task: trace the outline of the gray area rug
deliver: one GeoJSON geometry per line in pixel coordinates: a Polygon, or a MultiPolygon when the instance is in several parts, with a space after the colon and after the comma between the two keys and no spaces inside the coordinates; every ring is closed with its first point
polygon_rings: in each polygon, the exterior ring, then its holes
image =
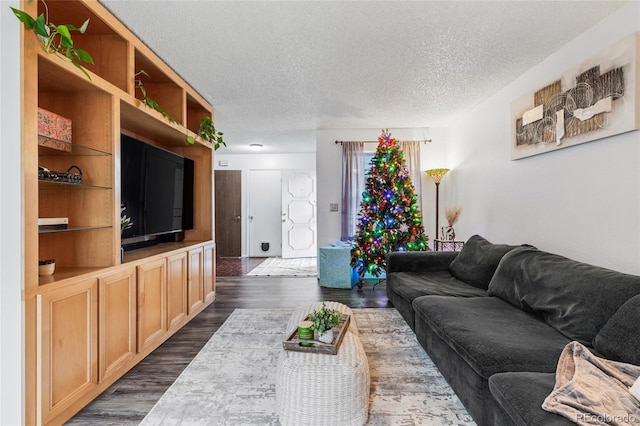
{"type": "Polygon", "coordinates": [[[293,258],[270,257],[248,273],[247,276],[317,276],[317,257],[293,258]]]}
{"type": "MultiPolygon", "coordinates": [[[[275,385],[277,361],[286,335],[285,326],[294,309],[236,309],[151,410],[141,424],[146,425],[280,425],[276,409],[275,385]]],[[[372,379],[368,425],[474,425],[473,420],[420,345],[411,330],[395,309],[354,309],[354,315],[368,359],[372,379]]]]}

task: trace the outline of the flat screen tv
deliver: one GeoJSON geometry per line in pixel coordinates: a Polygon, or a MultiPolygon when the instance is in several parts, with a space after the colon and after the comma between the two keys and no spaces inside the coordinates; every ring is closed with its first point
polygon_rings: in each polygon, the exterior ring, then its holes
{"type": "Polygon", "coordinates": [[[121,138],[121,199],[124,209],[123,214],[131,218],[131,227],[122,232],[122,246],[127,250],[163,241],[174,241],[182,239],[184,230],[193,228],[193,161],[171,152],[123,134],[121,138]]]}

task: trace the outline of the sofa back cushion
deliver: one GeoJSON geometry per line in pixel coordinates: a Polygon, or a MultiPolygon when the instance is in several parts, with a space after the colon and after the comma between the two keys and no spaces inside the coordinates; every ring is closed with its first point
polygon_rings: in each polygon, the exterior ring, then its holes
{"type": "Polygon", "coordinates": [[[502,257],[516,246],[497,244],[493,244],[484,238],[478,235],[474,235],[466,242],[458,255],[452,262],[449,267],[450,272],[459,280],[476,287],[486,290],[502,257]]]}
{"type": "Polygon", "coordinates": [[[551,326],[569,338],[589,346],[605,324],[626,301],[640,293],[640,276],[630,275],[576,261],[529,247],[519,247],[506,254],[500,263],[489,285],[488,295],[499,297],[521,309],[539,314],[551,326]]]}
{"type": "Polygon", "coordinates": [[[640,365],[640,294],[633,297],[623,304],[602,328],[593,341],[593,347],[602,355],[606,358],[612,360],[636,365],[640,365]]]}

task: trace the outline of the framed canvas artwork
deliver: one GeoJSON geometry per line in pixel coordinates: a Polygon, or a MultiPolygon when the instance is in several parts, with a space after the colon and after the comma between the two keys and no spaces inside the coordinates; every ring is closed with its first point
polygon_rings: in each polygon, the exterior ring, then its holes
{"type": "Polygon", "coordinates": [[[634,130],[640,129],[640,68],[639,63],[640,31],[614,44],[601,53],[562,74],[558,79],[545,86],[514,101],[511,106],[511,159],[515,160],[564,148],[634,130]]]}

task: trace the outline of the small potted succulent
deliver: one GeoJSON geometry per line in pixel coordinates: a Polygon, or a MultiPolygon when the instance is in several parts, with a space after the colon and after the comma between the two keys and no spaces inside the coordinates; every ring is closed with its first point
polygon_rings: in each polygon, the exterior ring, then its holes
{"type": "Polygon", "coordinates": [[[333,328],[342,325],[342,312],[332,309],[327,308],[325,303],[323,302],[322,307],[309,315],[308,320],[313,322],[312,329],[318,333],[318,341],[325,343],[333,343],[333,328]]]}

